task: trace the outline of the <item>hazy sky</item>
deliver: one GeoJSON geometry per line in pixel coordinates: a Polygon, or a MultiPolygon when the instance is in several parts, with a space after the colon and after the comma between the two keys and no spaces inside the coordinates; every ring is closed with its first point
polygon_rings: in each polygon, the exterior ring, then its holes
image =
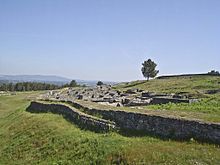
{"type": "Polygon", "coordinates": [[[141,63],[146,59],[151,58],[157,63],[161,75],[167,74],[209,72],[211,69],[220,70],[220,0],[0,0],[0,74],[43,74],[58,75],[76,79],[101,80],[126,81],[129,80],[142,79],[141,68],[141,63]]]}

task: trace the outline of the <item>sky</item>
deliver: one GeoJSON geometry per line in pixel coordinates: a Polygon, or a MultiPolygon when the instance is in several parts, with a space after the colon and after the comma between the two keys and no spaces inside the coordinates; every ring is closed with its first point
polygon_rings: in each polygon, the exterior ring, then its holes
{"type": "Polygon", "coordinates": [[[211,70],[220,70],[220,0],[18,0],[0,0],[0,74],[7,74],[11,75],[20,74],[29,74],[56,75],[74,79],[113,81],[128,81],[142,79],[141,66],[142,62],[150,58],[157,63],[157,69],[159,69],[159,75],[164,75],[190,73],[205,73],[211,70]]]}

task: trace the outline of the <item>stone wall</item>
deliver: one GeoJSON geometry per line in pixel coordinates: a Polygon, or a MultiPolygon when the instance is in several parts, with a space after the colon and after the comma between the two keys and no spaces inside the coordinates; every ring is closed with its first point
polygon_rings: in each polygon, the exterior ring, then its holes
{"type": "Polygon", "coordinates": [[[182,77],[188,77],[203,76],[218,76],[216,77],[220,76],[220,74],[213,74],[209,73],[205,73],[203,74],[186,74],[174,75],[160,76],[156,78],[159,79],[163,79],[172,78],[175,77],[173,78],[177,77],[175,78],[182,77]]]}
{"type": "Polygon", "coordinates": [[[212,123],[196,121],[174,118],[165,117],[153,115],[115,110],[105,110],[90,108],[84,106],[78,103],[71,101],[62,101],[70,104],[77,109],[81,109],[84,113],[89,114],[89,117],[85,117],[75,113],[68,106],[56,104],[49,104],[45,105],[40,103],[32,102],[29,108],[30,109],[38,112],[45,111],[62,113],[67,115],[71,115],[73,120],[75,120],[78,118],[75,116],[79,116],[82,123],[90,125],[95,125],[95,127],[99,129],[106,130],[109,128],[109,123],[107,123],[107,120],[113,121],[115,124],[110,127],[114,128],[116,127],[125,132],[129,131],[134,132],[139,132],[157,136],[174,139],[187,140],[193,138],[199,141],[211,142],[212,143],[220,144],[220,123],[212,123]],[[106,122],[92,119],[90,115],[97,115],[97,114],[101,115],[106,122]]]}
{"type": "Polygon", "coordinates": [[[190,120],[183,119],[164,117],[151,115],[139,113],[111,110],[105,110],[90,108],[84,106],[72,101],[68,101],[68,103],[72,104],[74,107],[83,109],[85,113],[92,114],[101,114],[104,119],[114,121],[119,128],[126,131],[138,131],[145,132],[149,134],[167,138],[186,140],[193,138],[199,141],[211,142],[213,143],[220,144],[220,123],[212,123],[190,120]]]}
{"type": "Polygon", "coordinates": [[[62,115],[66,118],[74,123],[79,125],[80,127],[87,128],[91,129],[98,132],[105,132],[107,131],[116,129],[115,124],[114,122],[113,122],[98,118],[95,117],[81,112],[75,109],[63,104],[48,104],[40,102],[31,102],[30,106],[27,109],[28,112],[37,113],[42,113],[49,112],[62,115]]]}
{"type": "Polygon", "coordinates": [[[158,97],[154,97],[150,103],[150,104],[154,104],[152,105],[156,104],[160,104],[175,103],[190,103],[191,101],[187,99],[180,99],[170,98],[158,97]]]}

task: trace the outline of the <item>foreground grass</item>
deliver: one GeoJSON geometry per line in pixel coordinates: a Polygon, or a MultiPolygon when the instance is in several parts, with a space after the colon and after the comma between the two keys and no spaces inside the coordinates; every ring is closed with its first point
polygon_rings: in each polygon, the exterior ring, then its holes
{"type": "Polygon", "coordinates": [[[0,164],[218,164],[220,161],[220,150],[219,146],[208,144],[199,144],[195,141],[183,142],[164,140],[146,136],[142,137],[127,137],[114,133],[100,134],[85,130],[81,130],[76,126],[67,121],[61,115],[47,114],[32,114],[25,111],[25,109],[29,104],[28,96],[36,95],[36,93],[21,93],[15,96],[0,96],[0,164]]]}

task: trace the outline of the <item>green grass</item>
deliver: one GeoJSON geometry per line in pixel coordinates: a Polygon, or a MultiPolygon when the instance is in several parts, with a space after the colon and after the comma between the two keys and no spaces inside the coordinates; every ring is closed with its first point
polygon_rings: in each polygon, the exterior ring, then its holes
{"type": "Polygon", "coordinates": [[[188,114],[184,116],[191,116],[192,118],[199,119],[204,120],[202,121],[220,122],[220,101],[218,101],[219,97],[217,98],[213,98],[203,99],[199,102],[191,103],[192,104],[184,103],[177,103],[179,104],[172,103],[156,105],[150,105],[143,108],[145,108],[149,110],[159,110],[163,111],[168,112],[168,111],[172,113],[177,113],[180,115],[184,114],[182,113],[188,114]]]}
{"type": "Polygon", "coordinates": [[[134,81],[129,83],[125,83],[119,84],[113,88],[120,90],[126,90],[132,88],[137,88],[148,91],[162,93],[184,93],[189,95],[193,97],[206,97],[206,95],[202,93],[207,90],[220,89],[220,76],[194,76],[188,77],[176,77],[164,79],[153,79],[149,81],[134,81]]]}
{"type": "Polygon", "coordinates": [[[188,104],[189,103],[176,103],[178,104],[172,103],[164,104],[154,105],[150,105],[146,107],[149,109],[159,109],[174,110],[189,111],[196,112],[200,111],[199,112],[211,114],[218,114],[220,118],[220,102],[219,100],[220,98],[205,98],[207,99],[202,99],[201,101],[188,104]]]}
{"type": "Polygon", "coordinates": [[[0,164],[23,164],[21,165],[30,164],[87,164],[213,164],[211,165],[219,164],[220,160],[220,147],[212,144],[200,144],[194,141],[186,142],[182,142],[167,140],[163,140],[147,136],[141,137],[126,137],[114,132],[102,134],[80,129],[75,125],[65,120],[62,116],[48,113],[36,114],[26,112],[25,109],[31,102],[28,98],[38,94],[34,92],[29,92],[25,93],[20,93],[14,96],[0,96],[0,164]]]}

